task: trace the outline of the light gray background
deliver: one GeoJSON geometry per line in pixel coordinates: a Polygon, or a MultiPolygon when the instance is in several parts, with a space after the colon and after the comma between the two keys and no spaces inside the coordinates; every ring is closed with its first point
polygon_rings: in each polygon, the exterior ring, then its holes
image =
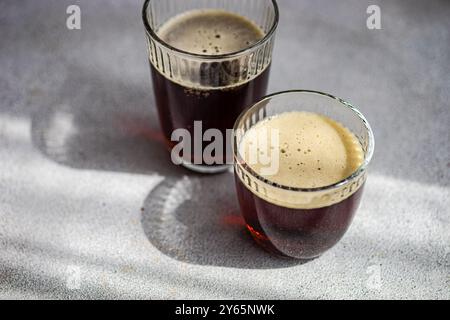
{"type": "Polygon", "coordinates": [[[335,94],[359,106],[372,124],[377,144],[363,203],[349,231],[338,245],[320,258],[305,264],[273,258],[255,246],[241,225],[231,174],[203,177],[170,165],[168,155],[159,143],[158,125],[150,83],[143,28],[140,15],[141,1],[24,1],[2,0],[0,8],[0,298],[333,298],[450,298],[450,150],[449,146],[450,54],[450,1],[280,0],[281,20],[274,55],[270,91],[298,88],[316,89],[335,94]],[[82,31],[69,31],[65,26],[66,6],[77,3],[82,9],[82,31]],[[382,30],[372,32],[366,28],[366,9],[369,4],[379,4],[382,11],[382,30]]]}

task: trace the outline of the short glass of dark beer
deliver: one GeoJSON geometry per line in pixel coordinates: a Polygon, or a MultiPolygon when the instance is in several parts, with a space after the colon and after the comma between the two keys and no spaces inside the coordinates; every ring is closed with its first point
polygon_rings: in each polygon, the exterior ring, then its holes
{"type": "Polygon", "coordinates": [[[347,102],[328,94],[314,91],[299,90],[273,94],[263,99],[242,114],[236,121],[233,147],[235,164],[235,180],[240,207],[248,229],[255,240],[267,250],[276,254],[306,260],[316,258],[336,244],[348,229],[360,203],[367,174],[367,170],[374,150],[374,138],[370,125],[361,112],[347,102]]]}
{"type": "Polygon", "coordinates": [[[195,171],[205,173],[213,173],[227,170],[233,161],[232,146],[232,129],[235,121],[241,112],[263,97],[266,93],[275,35],[278,22],[278,9],[275,0],[245,0],[233,1],[211,0],[146,0],[143,9],[143,19],[146,30],[149,58],[154,92],[160,123],[165,139],[172,154],[173,161],[195,171]]]}

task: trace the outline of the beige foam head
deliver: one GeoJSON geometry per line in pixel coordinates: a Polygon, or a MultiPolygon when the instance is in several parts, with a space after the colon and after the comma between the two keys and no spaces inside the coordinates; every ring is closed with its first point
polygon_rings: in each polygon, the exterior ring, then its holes
{"type": "Polygon", "coordinates": [[[185,51],[196,54],[213,55],[227,54],[239,51],[248,47],[255,43],[264,37],[263,31],[255,24],[250,20],[242,16],[227,11],[211,9],[189,11],[174,17],[169,20],[160,27],[158,31],[158,36],[167,43],[176,48],[185,51]]]}
{"type": "Polygon", "coordinates": [[[263,155],[267,152],[278,155],[279,165],[274,175],[264,177],[270,181],[284,186],[298,188],[317,188],[331,185],[348,177],[360,167],[364,160],[364,152],[356,136],[349,130],[337,122],[322,115],[306,112],[288,112],[261,121],[247,131],[239,146],[241,154],[245,156],[245,160],[255,172],[262,176],[266,165],[258,161],[254,162],[249,160],[255,145],[255,137],[265,136],[260,132],[277,132],[279,139],[279,144],[275,146],[269,143],[266,149],[256,149],[257,153],[263,155]],[[273,153],[274,149],[278,151],[273,153]]]}

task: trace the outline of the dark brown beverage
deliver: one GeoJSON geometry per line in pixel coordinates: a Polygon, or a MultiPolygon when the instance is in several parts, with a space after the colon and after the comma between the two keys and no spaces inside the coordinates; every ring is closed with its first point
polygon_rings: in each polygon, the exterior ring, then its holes
{"type": "MultiPolygon", "coordinates": [[[[329,118],[318,114],[306,112],[287,112],[261,121],[245,133],[239,148],[240,152],[246,158],[246,166],[275,185],[275,187],[265,187],[247,175],[237,167],[236,186],[240,207],[248,229],[257,242],[269,251],[281,255],[305,259],[315,258],[335,245],[341,238],[348,228],[359,205],[363,189],[364,180],[362,179],[347,187],[339,189],[332,194],[320,193],[313,195],[299,193],[298,197],[303,200],[295,203],[296,194],[288,189],[307,189],[324,188],[343,180],[352,174],[362,163],[364,154],[358,139],[346,128],[329,118]],[[251,148],[258,144],[255,138],[261,137],[260,132],[277,132],[279,139],[278,145],[266,145],[272,150],[280,150],[274,156],[279,157],[277,170],[269,177],[261,173],[264,166],[260,162],[250,162],[251,148]]],[[[267,152],[259,148],[255,150],[258,155],[267,152]]]]}
{"type": "MultiPolygon", "coordinates": [[[[202,127],[203,131],[213,128],[220,130],[224,138],[226,137],[226,130],[232,128],[235,120],[245,108],[251,105],[266,94],[269,76],[269,67],[261,74],[256,78],[244,84],[237,86],[224,89],[206,89],[202,90],[190,88],[174,82],[168,79],[151,66],[151,71],[157,108],[163,133],[170,149],[175,143],[171,141],[172,132],[176,129],[183,128],[187,129],[194,138],[194,121],[202,121],[202,127]]],[[[184,159],[188,158],[193,163],[203,164],[203,150],[211,142],[202,142],[201,152],[197,154],[193,151],[190,156],[182,155],[184,159]]],[[[217,157],[222,159],[222,164],[229,163],[232,158],[232,154],[226,155],[226,147],[225,143],[221,154],[217,157]]]]}
{"type": "Polygon", "coordinates": [[[334,205],[313,209],[293,209],[280,206],[269,202],[257,196],[246,187],[239,178],[236,178],[236,187],[241,210],[248,229],[255,240],[263,247],[270,252],[291,257],[300,257],[304,259],[312,259],[334,246],[340,240],[347,230],[359,205],[363,189],[362,185],[358,191],[348,198],[334,205]]]}
{"type": "MultiPolygon", "coordinates": [[[[203,150],[212,142],[200,140],[201,148],[197,149],[192,148],[190,154],[180,154],[184,160],[197,165],[210,166],[228,164],[232,159],[232,154],[227,154],[227,129],[232,129],[234,122],[241,112],[266,94],[269,76],[270,65],[266,66],[257,76],[250,79],[244,79],[240,76],[245,73],[247,67],[242,65],[242,61],[237,59],[214,62],[202,62],[190,65],[186,81],[180,80],[175,81],[169,76],[163,73],[151,63],[151,71],[157,108],[163,133],[171,149],[177,142],[171,141],[172,132],[177,129],[186,129],[194,140],[194,122],[201,121],[202,132],[212,129],[219,130],[223,138],[223,147],[215,151],[214,158],[219,159],[219,163],[205,164],[203,150]]],[[[173,47],[193,54],[200,55],[218,56],[232,53],[247,48],[264,37],[264,33],[253,23],[244,17],[224,11],[207,9],[191,11],[171,19],[158,29],[159,37],[173,47]]]]}

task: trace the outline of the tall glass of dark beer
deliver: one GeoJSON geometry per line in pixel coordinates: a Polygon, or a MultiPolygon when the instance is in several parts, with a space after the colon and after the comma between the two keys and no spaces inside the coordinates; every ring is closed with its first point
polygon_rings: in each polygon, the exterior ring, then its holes
{"type": "Polygon", "coordinates": [[[314,91],[289,91],[268,96],[243,113],[238,119],[235,125],[234,149],[235,167],[235,180],[240,207],[248,229],[255,240],[269,251],[280,255],[307,260],[318,257],[337,243],[347,230],[359,205],[367,175],[367,171],[374,149],[374,138],[370,125],[360,111],[348,103],[331,95],[314,91]]]}
{"type": "Polygon", "coordinates": [[[234,122],[241,112],[265,95],[267,88],[276,28],[278,23],[278,9],[275,0],[241,0],[237,1],[207,0],[146,0],[143,9],[143,18],[146,31],[150,66],[154,92],[161,127],[169,148],[172,152],[172,160],[193,170],[204,173],[213,173],[226,170],[233,157],[231,150],[231,134],[234,122]],[[189,135],[180,138],[180,132],[189,135]],[[181,151],[174,149],[182,144],[181,151]]]}

